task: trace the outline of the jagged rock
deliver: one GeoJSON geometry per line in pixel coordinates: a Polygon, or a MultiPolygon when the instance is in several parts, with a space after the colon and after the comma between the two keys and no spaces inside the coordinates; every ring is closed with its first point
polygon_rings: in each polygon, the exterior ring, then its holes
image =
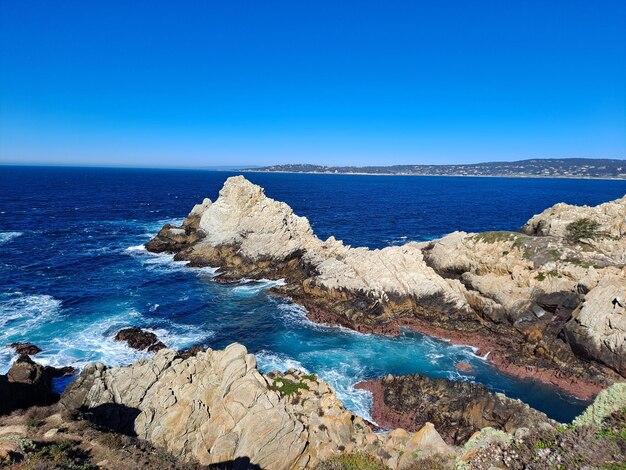
{"type": "Polygon", "coordinates": [[[456,382],[441,378],[432,378],[422,375],[415,374],[404,376],[392,376],[377,380],[360,383],[356,386],[370,391],[374,394],[373,416],[378,424],[389,428],[398,426],[413,432],[421,428],[427,423],[433,423],[443,438],[450,444],[463,444],[476,432],[486,427],[491,427],[512,433],[521,428],[535,428],[543,424],[556,425],[546,415],[532,408],[520,401],[509,398],[499,393],[492,393],[484,385],[468,382],[456,382]]]}
{"type": "Polygon", "coordinates": [[[13,348],[18,355],[35,355],[42,351],[39,347],[31,343],[21,342],[17,342],[9,345],[9,347],[13,348]]]}
{"type": "MultiPolygon", "coordinates": [[[[89,365],[62,395],[61,406],[72,413],[80,409],[101,425],[138,436],[188,461],[195,461],[204,466],[246,457],[255,465],[272,470],[303,468],[314,468],[319,462],[344,453],[364,449],[378,456],[393,468],[397,468],[401,457],[409,447],[415,456],[420,451],[454,453],[440,438],[432,426],[415,435],[404,432],[404,439],[394,440],[393,436],[375,435],[365,421],[346,410],[328,384],[314,376],[292,370],[285,374],[275,373],[263,377],[257,370],[255,358],[242,345],[233,344],[222,351],[209,350],[184,359],[175,352],[167,349],[158,352],[152,359],[140,361],[128,367],[107,368],[101,364],[89,365]]],[[[401,461],[411,463],[416,458],[408,456],[401,461]]]]}
{"type": "Polygon", "coordinates": [[[593,208],[580,208],[559,205],[530,220],[523,230],[533,235],[517,232],[455,233],[429,243],[413,243],[376,250],[349,247],[332,237],[323,242],[315,235],[307,219],[296,215],[288,205],[267,197],[261,188],[239,176],[227,178],[216,202],[207,201],[195,206],[181,228],[167,226],[146,246],[149,251],[174,251],[176,260],[188,260],[191,266],[208,266],[219,268],[218,282],[236,281],[245,278],[286,279],[286,285],[274,288],[273,293],[289,297],[307,308],[307,315],[314,321],[340,325],[360,331],[395,335],[404,327],[478,347],[500,369],[517,376],[533,378],[557,386],[580,397],[590,397],[620,377],[602,364],[621,370],[607,361],[588,363],[589,356],[566,342],[564,327],[585,295],[589,295],[604,276],[615,276],[626,283],[626,244],[624,235],[625,198],[593,208]],[[608,236],[582,245],[563,239],[566,222],[583,215],[594,218],[608,236]],[[544,230],[537,220],[548,220],[553,213],[556,223],[544,230]]]}
{"type": "Polygon", "coordinates": [[[70,367],[57,369],[53,367],[39,365],[26,355],[21,355],[13,364],[6,375],[0,375],[0,415],[6,414],[16,409],[27,408],[31,406],[42,406],[51,404],[59,400],[59,395],[52,390],[52,378],[64,375],[70,375],[74,373],[74,369],[70,367]]]}
{"type": "Polygon", "coordinates": [[[597,286],[586,295],[584,302],[578,310],[574,312],[573,317],[565,326],[566,336],[573,349],[582,355],[607,365],[626,377],[626,300],[626,285],[624,278],[620,277],[605,277],[601,279],[597,286]]]}
{"type": "Polygon", "coordinates": [[[567,226],[571,223],[581,219],[588,219],[597,222],[600,230],[612,237],[619,238],[626,236],[626,195],[620,199],[595,206],[578,206],[562,203],[557,204],[534,216],[521,228],[524,233],[549,236],[565,237],[567,233],[567,226]]]}
{"type": "Polygon", "coordinates": [[[167,347],[160,340],[159,342],[157,335],[151,332],[145,331],[138,327],[129,327],[118,331],[114,338],[117,341],[125,341],[131,348],[139,350],[146,350],[149,352],[156,352],[167,347]]]}

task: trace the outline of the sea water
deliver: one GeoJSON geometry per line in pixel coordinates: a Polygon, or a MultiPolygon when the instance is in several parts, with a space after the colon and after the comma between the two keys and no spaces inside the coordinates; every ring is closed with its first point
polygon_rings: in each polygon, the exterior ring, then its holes
{"type": "MultiPolygon", "coordinates": [[[[15,356],[6,345],[15,341],[32,341],[44,350],[35,359],[45,365],[82,367],[93,360],[119,366],[149,356],[111,339],[120,328],[136,325],[154,332],[170,348],[186,348],[197,344],[218,349],[237,341],[256,354],[262,372],[298,368],[317,374],[332,384],[348,408],[369,419],[371,395],[353,388],[354,383],[388,374],[422,373],[435,377],[475,381],[535,406],[557,420],[568,421],[587,404],[552,387],[503,375],[468,347],[452,345],[447,342],[408,331],[395,338],[361,334],[349,330],[309,322],[301,306],[266,293],[277,281],[243,281],[232,286],[214,283],[215,269],[190,267],[166,254],[149,254],[142,246],[166,223],[180,223],[192,207],[206,196],[214,200],[225,179],[233,173],[202,171],[20,167],[0,167],[0,372],[5,374],[15,356]],[[471,372],[462,372],[455,368],[460,361],[472,364],[471,372]]],[[[429,177],[395,177],[248,173],[246,177],[264,187],[268,196],[287,202],[297,214],[306,216],[321,239],[333,235],[353,246],[383,247],[413,240],[429,240],[453,231],[509,230],[519,228],[529,217],[557,202],[594,205],[626,194],[626,181],[429,177]]]]}

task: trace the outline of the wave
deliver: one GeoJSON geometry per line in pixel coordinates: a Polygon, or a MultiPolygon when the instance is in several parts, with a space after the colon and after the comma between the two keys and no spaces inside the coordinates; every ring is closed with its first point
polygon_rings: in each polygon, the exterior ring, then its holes
{"type": "MultiPolygon", "coordinates": [[[[150,252],[145,248],[144,244],[126,247],[122,252],[137,259],[150,271],[171,272],[176,272],[184,270],[188,265],[190,261],[178,261],[174,259],[174,254],[168,253],[156,253],[150,252]]],[[[194,267],[194,269],[189,271],[201,276],[215,277],[218,273],[219,268],[207,267],[194,267]]]]}
{"type": "Polygon", "coordinates": [[[0,244],[4,244],[24,234],[24,232],[9,231],[7,232],[0,232],[0,244]]]}
{"type": "Polygon", "coordinates": [[[258,368],[262,373],[268,373],[272,371],[277,371],[284,372],[290,369],[297,369],[309,374],[309,372],[303,365],[302,363],[282,353],[277,353],[265,350],[262,350],[254,354],[257,358],[258,368]]]}
{"type": "Polygon", "coordinates": [[[361,332],[339,325],[315,322],[306,317],[307,309],[303,306],[299,304],[293,303],[288,300],[272,298],[270,300],[276,303],[283,319],[289,326],[297,326],[304,327],[311,330],[322,331],[329,331],[338,332],[342,334],[366,338],[374,335],[361,332]]]}
{"type": "Polygon", "coordinates": [[[27,332],[40,324],[58,320],[61,308],[61,301],[49,295],[26,295],[20,292],[13,292],[15,293],[0,294],[0,342],[3,344],[8,342],[11,337],[18,336],[23,332],[27,332]]]}
{"type": "Polygon", "coordinates": [[[252,279],[242,279],[238,284],[238,285],[232,288],[231,291],[236,294],[251,295],[255,295],[259,293],[270,289],[273,287],[287,285],[284,279],[275,280],[265,279],[260,279],[256,280],[252,279]]]}

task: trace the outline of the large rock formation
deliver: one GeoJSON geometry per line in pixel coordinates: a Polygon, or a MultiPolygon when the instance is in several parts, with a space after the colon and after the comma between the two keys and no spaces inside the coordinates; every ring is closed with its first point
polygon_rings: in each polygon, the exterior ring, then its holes
{"type": "Polygon", "coordinates": [[[53,378],[72,374],[75,370],[70,367],[57,369],[53,367],[40,365],[35,362],[27,355],[20,355],[15,361],[6,375],[0,375],[0,415],[7,414],[17,409],[22,409],[34,406],[48,405],[55,402],[59,399],[59,395],[53,391],[52,384],[53,378]]]}
{"type": "Polygon", "coordinates": [[[152,359],[140,361],[128,367],[108,368],[101,364],[89,365],[64,394],[60,403],[68,412],[83,411],[101,425],[147,440],[184,460],[206,465],[245,459],[255,465],[272,470],[303,468],[313,468],[319,462],[347,452],[363,451],[376,456],[392,468],[405,468],[432,454],[453,455],[455,451],[445,443],[429,422],[416,433],[397,430],[387,435],[374,434],[366,422],[346,410],[326,383],[318,378],[295,371],[264,376],[257,371],[255,358],[242,345],[233,344],[222,351],[210,350],[185,358],[170,350],[161,350],[152,359]]]}
{"type": "Polygon", "coordinates": [[[219,267],[218,281],[227,282],[247,278],[286,279],[287,285],[273,289],[273,293],[288,296],[307,307],[309,317],[314,321],[332,323],[367,332],[397,334],[402,326],[479,347],[499,368],[517,376],[531,377],[560,387],[581,397],[590,397],[623,375],[623,328],[615,311],[607,311],[605,296],[598,291],[603,307],[592,307],[593,293],[601,279],[610,277],[616,285],[626,283],[625,198],[593,208],[559,205],[533,218],[524,228],[524,232],[455,233],[429,243],[414,243],[377,250],[349,247],[331,237],[324,242],[315,236],[306,218],[296,216],[288,205],[266,197],[263,190],[240,176],[227,179],[216,202],[207,201],[195,206],[181,228],[166,226],[146,246],[150,251],[174,251],[178,260],[188,260],[191,265],[219,267]],[[595,320],[591,329],[588,311],[597,311],[603,320],[595,320]],[[590,306],[584,313],[580,307],[589,295],[590,306]]]}
{"type": "Polygon", "coordinates": [[[417,430],[430,421],[449,444],[463,445],[476,432],[488,427],[512,433],[521,428],[537,428],[543,426],[553,426],[557,424],[542,413],[517,400],[511,399],[500,393],[492,393],[482,385],[469,382],[456,382],[441,378],[432,378],[417,374],[402,376],[389,375],[381,379],[358,383],[357,388],[369,390],[374,396],[372,416],[377,423],[388,428],[401,427],[409,431],[417,430]]]}

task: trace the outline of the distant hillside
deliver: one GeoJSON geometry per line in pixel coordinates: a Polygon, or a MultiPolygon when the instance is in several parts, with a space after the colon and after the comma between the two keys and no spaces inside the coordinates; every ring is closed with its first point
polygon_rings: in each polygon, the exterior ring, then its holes
{"type": "Polygon", "coordinates": [[[330,166],[303,164],[289,164],[245,169],[242,171],[305,173],[340,174],[406,175],[455,176],[549,177],[626,178],[626,160],[605,159],[569,158],[567,159],[533,159],[510,162],[493,162],[459,165],[404,165],[382,166],[330,166]]]}

